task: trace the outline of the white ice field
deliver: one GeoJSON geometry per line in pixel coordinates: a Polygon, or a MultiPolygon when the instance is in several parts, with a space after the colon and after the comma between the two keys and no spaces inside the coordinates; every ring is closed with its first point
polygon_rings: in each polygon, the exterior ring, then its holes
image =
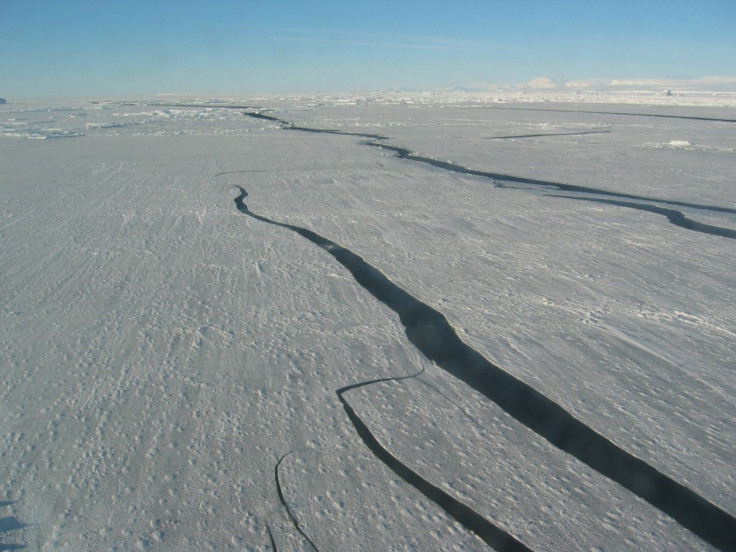
{"type": "Polygon", "coordinates": [[[735,548],[736,460],[736,101],[715,97],[677,105],[679,98],[617,97],[618,104],[500,100],[496,97],[388,94],[365,96],[190,98],[12,103],[0,106],[0,550],[314,550],[325,551],[394,550],[710,550],[735,548]],[[592,435],[602,453],[588,460],[592,435]],[[481,371],[466,379],[470,357],[481,371]]]}

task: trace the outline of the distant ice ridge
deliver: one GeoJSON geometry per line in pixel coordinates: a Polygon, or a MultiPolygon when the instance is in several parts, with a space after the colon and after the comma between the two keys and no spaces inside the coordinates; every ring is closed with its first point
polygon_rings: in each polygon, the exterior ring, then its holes
{"type": "Polygon", "coordinates": [[[41,140],[99,135],[109,136],[145,134],[159,135],[163,134],[172,135],[213,134],[223,135],[248,133],[248,129],[242,127],[240,114],[208,105],[201,109],[142,109],[134,102],[119,105],[77,100],[73,100],[67,107],[43,108],[36,103],[24,102],[5,107],[0,113],[0,137],[17,137],[32,140],[41,140]],[[210,126],[193,128],[192,121],[207,122],[210,126]]]}
{"type": "Polygon", "coordinates": [[[642,145],[643,147],[652,148],[678,150],[709,151],[727,152],[731,153],[736,152],[736,148],[712,146],[713,145],[698,144],[688,140],[679,140],[675,139],[665,143],[655,142],[648,142],[642,145]]]}
{"type": "Polygon", "coordinates": [[[479,83],[464,87],[457,87],[451,91],[478,94],[497,94],[499,101],[549,101],[562,102],[569,101],[591,103],[638,103],[664,105],[709,106],[736,106],[736,77],[709,77],[694,79],[593,79],[566,81],[553,79],[548,77],[537,77],[525,83],[513,85],[489,83],[479,83]]]}

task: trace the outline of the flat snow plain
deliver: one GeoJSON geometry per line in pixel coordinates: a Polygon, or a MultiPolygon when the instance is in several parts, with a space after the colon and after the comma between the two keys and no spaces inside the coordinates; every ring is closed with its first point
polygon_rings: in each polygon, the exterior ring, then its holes
{"type": "Polygon", "coordinates": [[[215,99],[161,97],[129,101],[12,102],[0,107],[0,549],[61,550],[486,550],[487,541],[383,462],[357,430],[356,419],[396,462],[476,513],[516,549],[549,550],[710,550],[718,548],[639,496],[556,445],[414,346],[400,314],[369,292],[337,258],[344,247],[375,268],[400,289],[445,317],[463,343],[626,452],[721,510],[732,520],[736,512],[736,269],[736,109],[733,104],[647,105],[641,96],[622,104],[500,101],[480,96],[390,95],[215,99]],[[338,392],[343,387],[378,379],[382,381],[338,392]]]}

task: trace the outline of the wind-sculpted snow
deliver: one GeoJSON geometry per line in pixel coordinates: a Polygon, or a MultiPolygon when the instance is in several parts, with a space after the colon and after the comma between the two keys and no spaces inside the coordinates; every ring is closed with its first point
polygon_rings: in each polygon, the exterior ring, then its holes
{"type": "Polygon", "coordinates": [[[554,445],[647,501],[711,544],[725,550],[736,548],[736,518],[615,444],[573,416],[558,404],[488,360],[460,339],[443,314],[412,296],[355,253],[312,231],[299,226],[276,221],[252,212],[244,202],[248,192],[238,185],[241,194],[233,200],[239,211],[257,220],[294,231],[329,253],[352,274],[356,281],[376,298],[397,313],[410,342],[430,360],[438,366],[493,401],[512,417],[554,445]]]}
{"type": "MultiPolygon", "coordinates": [[[[313,550],[305,534],[322,550],[490,550],[478,533],[509,535],[533,550],[713,550],[733,532],[736,378],[733,240],[717,229],[736,229],[732,192],[735,137],[731,123],[493,109],[492,101],[399,95],[387,101],[320,96],[213,99],[182,98],[179,107],[161,97],[131,102],[74,100],[68,109],[32,101],[0,108],[1,151],[0,274],[0,551],[5,550],[313,550]],[[639,493],[666,502],[662,511],[621,484],[628,474],[605,475],[574,457],[592,441],[615,470],[641,477],[639,493]],[[236,184],[252,195],[240,199],[265,219],[235,209],[236,184]],[[84,133],[75,141],[37,138],[84,133]]],[[[593,109],[734,118],[733,107],[589,106],[593,109]]]]}

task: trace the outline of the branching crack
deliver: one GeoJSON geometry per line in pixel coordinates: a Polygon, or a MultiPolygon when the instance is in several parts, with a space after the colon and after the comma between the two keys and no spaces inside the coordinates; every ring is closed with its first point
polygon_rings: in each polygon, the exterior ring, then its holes
{"type": "Polygon", "coordinates": [[[251,212],[245,203],[247,191],[239,186],[240,194],[234,201],[239,211],[257,220],[293,231],[326,251],[350,272],[356,281],[377,299],[397,313],[409,340],[424,356],[498,405],[509,415],[562,451],[571,455],[648,502],[709,543],[724,550],[736,550],[736,519],[730,514],[625,450],[592,429],[549,398],[488,360],[460,339],[443,314],[422,302],[394,283],[381,272],[352,251],[306,228],[269,219],[251,212]]]}

